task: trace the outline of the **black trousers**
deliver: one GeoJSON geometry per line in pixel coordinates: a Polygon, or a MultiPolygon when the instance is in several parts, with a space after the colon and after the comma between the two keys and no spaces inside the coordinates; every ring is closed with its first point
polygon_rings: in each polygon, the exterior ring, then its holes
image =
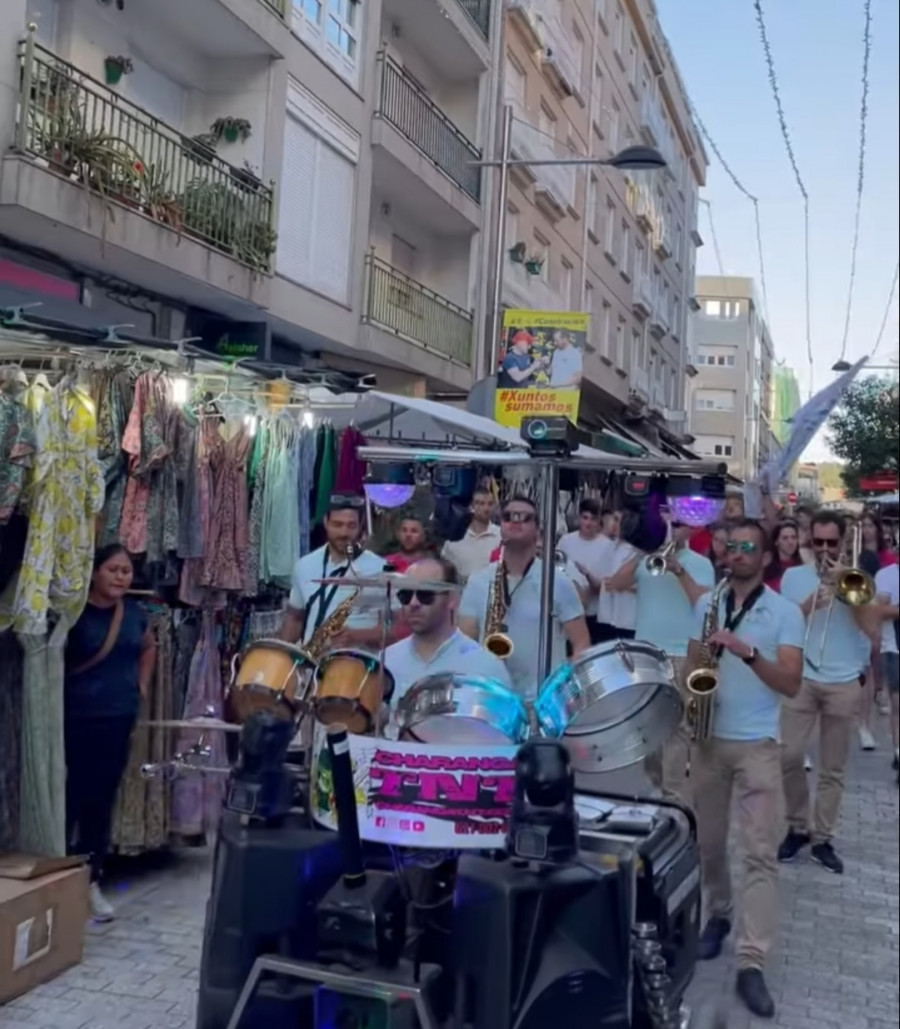
{"type": "Polygon", "coordinates": [[[595,616],[587,616],[586,621],[592,645],[619,639],[634,639],[634,630],[620,629],[608,623],[600,623],[595,616]]]}
{"type": "Polygon", "coordinates": [[[66,717],[65,729],[67,777],[66,782],[66,805],[67,839],[70,853],[88,855],[92,882],[99,881],[104,860],[109,848],[113,813],[117,792],[128,762],[131,737],[136,720],[134,716],[107,716],[101,717],[66,717]]]}

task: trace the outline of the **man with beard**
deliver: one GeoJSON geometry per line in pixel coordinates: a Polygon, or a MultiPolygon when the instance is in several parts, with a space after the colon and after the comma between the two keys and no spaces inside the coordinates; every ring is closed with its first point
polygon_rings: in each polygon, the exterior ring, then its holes
{"type": "Polygon", "coordinates": [[[771,556],[766,532],[757,522],[745,521],[731,526],[727,545],[728,585],[718,592],[717,630],[703,640],[705,625],[713,594],[708,592],[696,603],[696,624],[688,655],[688,673],[709,660],[701,651],[701,641],[716,654],[718,679],[711,738],[693,744],[691,772],[708,921],[700,939],[698,955],[702,961],[717,958],[732,925],[734,908],[728,848],[728,830],[734,792],[745,869],[740,899],[740,927],[735,944],[738,994],[753,1015],[771,1019],[776,1009],[762,974],[766,958],[776,938],[778,923],[778,888],[779,800],[782,787],[779,724],[782,698],[794,697],[801,688],[805,623],[799,607],[764,585],[763,577],[771,556]]]}

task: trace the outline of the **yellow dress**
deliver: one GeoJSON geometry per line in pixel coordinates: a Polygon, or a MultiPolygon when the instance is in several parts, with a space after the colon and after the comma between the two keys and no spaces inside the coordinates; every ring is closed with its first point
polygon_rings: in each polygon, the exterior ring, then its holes
{"type": "Polygon", "coordinates": [[[51,390],[37,384],[28,391],[26,402],[31,407],[36,426],[37,450],[24,493],[29,525],[22,565],[11,598],[8,593],[0,617],[0,628],[12,627],[17,633],[43,635],[47,630],[47,615],[52,610],[71,626],[78,618],[87,599],[93,560],[95,518],[103,506],[104,484],[97,453],[96,408],[87,393],[73,383],[64,381],[51,390]]]}

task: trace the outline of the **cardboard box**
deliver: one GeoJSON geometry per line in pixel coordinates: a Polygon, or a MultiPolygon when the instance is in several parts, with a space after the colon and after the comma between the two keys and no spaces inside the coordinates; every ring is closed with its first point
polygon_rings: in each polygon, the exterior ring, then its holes
{"type": "Polygon", "coordinates": [[[17,855],[17,861],[7,863],[7,869],[17,873],[16,877],[0,878],[0,1005],[24,993],[81,961],[89,909],[88,901],[89,873],[86,867],[67,868],[40,875],[46,866],[41,859],[17,855]],[[30,868],[32,875],[25,877],[30,868]]]}

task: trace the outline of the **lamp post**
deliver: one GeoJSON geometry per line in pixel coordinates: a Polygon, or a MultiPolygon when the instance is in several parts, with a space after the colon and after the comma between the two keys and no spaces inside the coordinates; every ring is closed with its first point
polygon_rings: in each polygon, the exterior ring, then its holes
{"type": "MultiPolygon", "coordinates": [[[[887,371],[898,372],[898,361],[892,363],[883,365],[864,365],[864,370],[869,371],[887,371]]],[[[842,373],[848,371],[852,366],[848,361],[841,359],[832,366],[831,370],[838,373],[842,373]]]]}
{"type": "Polygon", "coordinates": [[[511,137],[513,118],[513,106],[505,105],[503,113],[501,155],[497,160],[471,161],[472,166],[500,168],[499,210],[494,238],[495,247],[490,327],[488,336],[489,344],[485,344],[484,333],[479,333],[476,355],[476,379],[484,373],[486,349],[489,345],[492,356],[498,341],[502,292],[503,264],[505,251],[507,204],[510,168],[525,166],[539,167],[546,166],[601,166],[617,168],[621,170],[656,170],[666,167],[667,162],[657,149],[640,145],[627,147],[610,158],[582,157],[531,160],[511,158],[511,137]]]}

